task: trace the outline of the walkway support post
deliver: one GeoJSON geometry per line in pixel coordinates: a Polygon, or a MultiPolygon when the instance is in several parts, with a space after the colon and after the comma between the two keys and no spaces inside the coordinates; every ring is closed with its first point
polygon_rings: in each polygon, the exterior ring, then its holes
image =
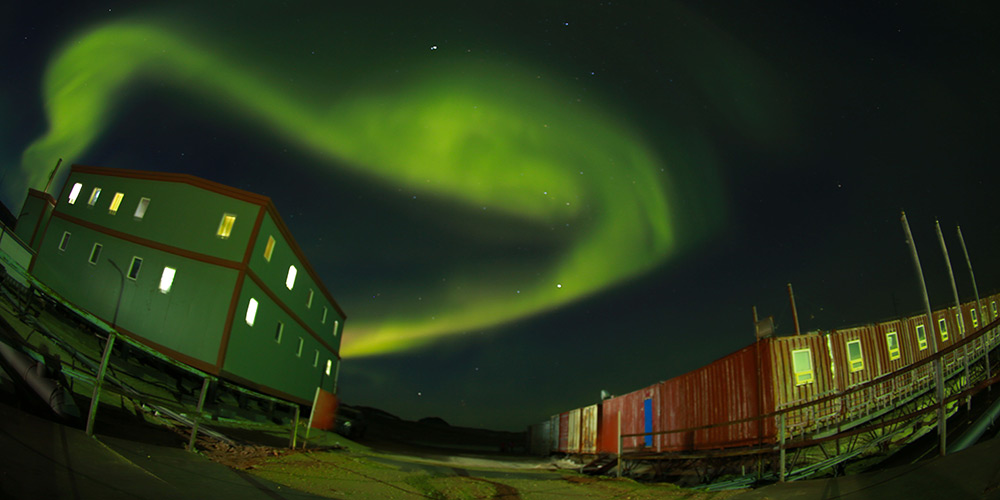
{"type": "MultiPolygon", "coordinates": [[[[955,303],[956,315],[956,324],[958,325],[961,338],[964,339],[966,329],[961,312],[961,303],[958,294],[953,271],[950,260],[946,244],[940,226],[939,221],[935,218],[935,228],[942,250],[946,265],[955,303]]],[[[963,390],[968,388],[971,384],[968,359],[968,347],[967,344],[963,346],[963,358],[965,382],[963,390]]],[[[967,409],[971,412],[971,396],[967,398],[967,409]]]]}
{"type": "Polygon", "coordinates": [[[96,414],[99,404],[99,400],[103,382],[116,336],[116,331],[111,331],[105,345],[101,363],[96,378],[86,425],[86,435],[93,436],[94,422],[96,418],[96,414]]]}
{"type": "MultiPolygon", "coordinates": [[[[990,322],[987,315],[987,310],[982,304],[971,262],[964,240],[960,226],[956,226],[958,238],[968,267],[973,288],[977,311],[977,315],[981,324],[986,325],[990,322]]],[[[980,344],[985,345],[984,352],[987,379],[992,379],[989,355],[992,346],[989,341],[990,335],[980,335],[980,344]]],[[[991,391],[992,385],[989,385],[986,390],[991,391]]]]}
{"type": "Polygon", "coordinates": [[[196,438],[200,421],[209,387],[210,382],[208,377],[203,378],[203,384],[200,393],[198,405],[193,419],[193,423],[191,435],[187,448],[187,451],[194,451],[195,447],[196,438]]]}
{"type": "MultiPolygon", "coordinates": [[[[906,217],[905,212],[901,212],[901,221],[906,238],[906,242],[910,248],[923,298],[928,326],[927,330],[932,342],[933,352],[935,355],[939,352],[937,338],[940,333],[935,333],[935,327],[926,287],[918,254],[906,217]]],[[[946,423],[944,403],[943,371],[941,357],[937,357],[934,362],[937,406],[939,443],[939,452],[942,457],[946,454],[946,423]]]]}
{"type": "Polygon", "coordinates": [[[779,482],[785,483],[786,469],[785,432],[786,430],[786,413],[780,413],[779,424],[779,482]]]}

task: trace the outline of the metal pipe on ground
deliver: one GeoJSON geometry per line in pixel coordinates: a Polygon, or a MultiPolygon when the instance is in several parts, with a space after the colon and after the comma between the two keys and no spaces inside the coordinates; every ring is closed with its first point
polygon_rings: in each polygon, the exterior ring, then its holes
{"type": "Polygon", "coordinates": [[[73,418],[81,416],[76,411],[75,405],[68,404],[66,395],[61,385],[56,381],[47,376],[48,369],[44,364],[38,362],[4,343],[0,341],[0,354],[6,362],[41,399],[58,415],[63,418],[73,418]]]}

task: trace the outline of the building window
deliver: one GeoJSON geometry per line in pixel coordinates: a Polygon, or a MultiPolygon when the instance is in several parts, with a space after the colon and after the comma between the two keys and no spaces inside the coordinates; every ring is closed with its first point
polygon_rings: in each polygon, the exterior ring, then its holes
{"type": "Polygon", "coordinates": [[[276,326],[274,338],[275,342],[280,344],[281,342],[282,337],[283,333],[283,323],[279,321],[276,326]]]}
{"type": "Polygon", "coordinates": [[[109,214],[114,215],[116,214],[123,200],[124,194],[120,192],[116,192],[111,203],[109,207],[109,214]]]}
{"type": "Polygon", "coordinates": [[[69,205],[75,204],[76,201],[82,188],[82,183],[75,183],[71,189],[68,200],[69,205]]]}
{"type": "Polygon", "coordinates": [[[88,201],[88,206],[94,207],[101,193],[101,188],[95,187],[92,192],[88,201]]]}
{"type": "Polygon", "coordinates": [[[292,290],[294,285],[295,279],[297,274],[297,270],[294,265],[290,265],[286,277],[285,285],[288,290],[292,290]]]}
{"type": "Polygon", "coordinates": [[[847,352],[849,361],[850,371],[853,372],[861,371],[864,367],[862,349],[860,340],[855,340],[847,342],[847,352]]]}
{"type": "Polygon", "coordinates": [[[303,349],[304,344],[304,340],[303,337],[299,337],[298,340],[298,344],[296,354],[297,357],[301,357],[303,349]]]}
{"type": "Polygon", "coordinates": [[[975,307],[970,309],[970,311],[971,321],[974,328],[978,328],[978,317],[977,312],[975,307]]]}
{"type": "Polygon", "coordinates": [[[996,319],[998,314],[998,310],[997,305],[995,301],[991,301],[991,310],[993,319],[996,319]]]}
{"type": "Polygon", "coordinates": [[[140,199],[140,200],[134,213],[134,218],[138,220],[142,219],[148,207],[151,198],[144,197],[140,199]]]}
{"type": "Polygon", "coordinates": [[[65,231],[64,232],[59,243],[58,248],[61,251],[65,251],[68,245],[69,240],[72,233],[65,231]]]}
{"type": "Polygon", "coordinates": [[[236,219],[236,215],[234,214],[225,213],[220,221],[217,231],[217,236],[224,240],[229,238],[236,219]]]}
{"type": "Polygon", "coordinates": [[[328,377],[331,373],[332,367],[332,360],[328,359],[326,364],[325,373],[328,377]]]}
{"type": "Polygon", "coordinates": [[[264,251],[264,257],[266,261],[270,262],[273,251],[276,241],[273,236],[269,236],[264,251]]]}
{"type": "Polygon", "coordinates": [[[309,289],[307,300],[306,304],[307,308],[311,308],[314,296],[314,291],[313,289],[309,289]]]}
{"type": "Polygon", "coordinates": [[[897,332],[891,331],[886,334],[887,347],[889,355],[889,360],[895,360],[900,358],[900,353],[898,341],[898,337],[897,332]]]}
{"type": "Polygon", "coordinates": [[[811,361],[811,354],[810,349],[806,349],[796,350],[792,351],[793,368],[796,386],[802,385],[813,382],[813,371],[811,361]]]}
{"type": "Polygon", "coordinates": [[[131,280],[136,280],[138,276],[142,263],[143,259],[134,255],[130,264],[128,273],[127,277],[131,280]]]}
{"type": "Polygon", "coordinates": [[[334,335],[335,339],[338,334],[339,324],[339,320],[335,320],[334,322],[333,331],[333,337],[334,335]]]}
{"type": "Polygon", "coordinates": [[[965,329],[964,321],[959,310],[956,314],[956,323],[958,326],[958,332],[959,330],[960,336],[964,337],[965,329]]]}
{"type": "Polygon", "coordinates": [[[919,350],[923,350],[927,348],[927,343],[925,331],[925,328],[923,324],[918,324],[916,327],[916,332],[918,343],[919,350]]]}
{"type": "Polygon", "coordinates": [[[946,321],[943,317],[938,320],[940,335],[942,341],[947,341],[949,337],[948,336],[946,321]]]}
{"type": "Polygon", "coordinates": [[[325,324],[327,319],[328,313],[328,309],[325,305],[323,308],[323,311],[321,323],[324,324],[325,324]]]}
{"type": "Polygon", "coordinates": [[[258,302],[254,298],[250,298],[245,318],[246,323],[251,327],[253,327],[254,322],[257,311],[258,306],[258,302]]]}
{"type": "Polygon", "coordinates": [[[314,352],[314,356],[313,367],[318,367],[319,355],[320,355],[319,350],[315,350],[314,352]]]}
{"type": "Polygon", "coordinates": [[[165,294],[169,292],[172,286],[176,270],[170,267],[164,267],[160,280],[159,285],[159,291],[165,294]]]}
{"type": "Polygon", "coordinates": [[[90,264],[97,265],[103,246],[99,243],[94,243],[93,248],[92,246],[92,251],[88,260],[90,264]]]}

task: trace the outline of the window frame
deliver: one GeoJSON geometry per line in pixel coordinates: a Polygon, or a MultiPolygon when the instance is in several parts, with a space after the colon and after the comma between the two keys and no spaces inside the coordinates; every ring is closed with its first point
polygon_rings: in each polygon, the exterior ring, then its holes
{"type": "Polygon", "coordinates": [[[847,341],[845,347],[848,360],[849,370],[852,373],[863,371],[864,367],[863,348],[860,339],[847,341]],[[857,358],[854,357],[851,351],[853,346],[857,346],[857,358]]]}
{"type": "Polygon", "coordinates": [[[276,241],[273,235],[269,235],[265,247],[263,256],[264,256],[265,261],[270,262],[272,257],[274,248],[276,244],[276,241]]]}
{"type": "Polygon", "coordinates": [[[99,197],[102,191],[101,187],[94,187],[90,196],[88,200],[88,207],[94,207],[99,199],[99,197]]]}
{"type": "Polygon", "coordinates": [[[124,192],[116,192],[109,206],[109,215],[116,215],[124,199],[124,192]]]}
{"type": "Polygon", "coordinates": [[[78,198],[83,186],[83,184],[79,182],[75,182],[72,186],[67,199],[68,204],[73,205],[75,204],[78,198]]]}
{"type": "Polygon", "coordinates": [[[928,345],[926,335],[926,329],[924,324],[921,323],[916,325],[915,330],[916,330],[915,334],[917,338],[918,342],[918,349],[923,350],[927,349],[928,345]]]}
{"type": "Polygon", "coordinates": [[[138,276],[142,266],[143,258],[137,256],[133,256],[128,269],[128,273],[126,274],[126,278],[133,281],[137,281],[138,276]]]}
{"type": "Polygon", "coordinates": [[[288,290],[293,290],[295,282],[297,275],[297,269],[294,265],[290,265],[287,274],[286,273],[285,285],[288,290]]]}
{"type": "Polygon", "coordinates": [[[887,349],[889,356],[889,360],[892,361],[900,358],[901,354],[899,346],[898,335],[897,331],[890,331],[886,333],[886,341],[887,349]],[[895,348],[891,347],[894,342],[895,344],[895,348]],[[894,341],[889,341],[891,337],[894,341]]]}
{"type": "Polygon", "coordinates": [[[221,239],[230,239],[232,231],[235,225],[235,220],[237,219],[237,215],[232,213],[224,212],[217,229],[216,236],[221,239]]]}
{"type": "Polygon", "coordinates": [[[134,219],[138,220],[142,220],[145,214],[148,209],[149,204],[151,200],[149,197],[141,197],[136,207],[136,209],[133,215],[134,219]]]}
{"type": "Polygon", "coordinates": [[[252,328],[254,324],[255,319],[259,304],[255,298],[251,297],[249,300],[247,310],[245,317],[246,324],[252,328]]]}
{"type": "Polygon", "coordinates": [[[67,231],[64,231],[61,237],[57,247],[60,252],[65,252],[68,247],[68,243],[71,237],[71,232],[67,231]]]}
{"type": "Polygon", "coordinates": [[[314,355],[313,366],[314,368],[318,367],[318,364],[320,352],[317,348],[314,351],[314,355]]]}
{"type": "Polygon", "coordinates": [[[173,282],[176,276],[176,268],[168,266],[164,266],[159,282],[158,289],[160,293],[165,294],[169,293],[172,288],[173,282]],[[166,286],[164,289],[164,281],[166,279],[166,286]]]}
{"type": "Polygon", "coordinates": [[[938,320],[939,334],[942,342],[948,341],[949,337],[947,326],[946,318],[939,318],[938,320]]]}
{"type": "Polygon", "coordinates": [[[973,328],[978,328],[978,314],[976,308],[977,307],[974,307],[970,308],[970,316],[973,328]]]}
{"type": "Polygon", "coordinates": [[[103,248],[103,245],[97,242],[95,242],[92,247],[90,255],[88,258],[88,263],[92,265],[97,265],[103,248]]]}
{"type": "Polygon", "coordinates": [[[283,336],[284,323],[278,320],[275,331],[274,340],[277,344],[281,344],[283,336]]]}
{"type": "Polygon", "coordinates": [[[808,348],[797,349],[793,349],[790,354],[792,365],[793,375],[796,387],[808,384],[814,382],[815,378],[812,364],[811,349],[807,347],[808,348]],[[797,354],[805,353],[806,357],[804,358],[808,365],[807,369],[803,370],[800,370],[797,354]],[[804,376],[808,378],[803,378],[804,376]]]}
{"type": "Polygon", "coordinates": [[[297,357],[301,358],[303,350],[304,344],[304,338],[300,336],[298,339],[298,342],[296,356],[297,357]]]}

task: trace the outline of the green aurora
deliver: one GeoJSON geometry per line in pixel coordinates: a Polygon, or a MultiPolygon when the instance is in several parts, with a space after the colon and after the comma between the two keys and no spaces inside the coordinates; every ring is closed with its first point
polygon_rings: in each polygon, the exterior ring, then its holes
{"type": "MultiPolygon", "coordinates": [[[[693,133],[659,140],[655,149],[632,126],[596,104],[572,102],[563,88],[523,68],[488,63],[431,67],[402,83],[345,87],[331,95],[297,91],[248,64],[244,65],[179,31],[152,24],[120,21],[85,32],[69,42],[47,67],[43,95],[50,129],[23,152],[21,168],[28,187],[43,188],[55,158],[80,159],[114,120],[122,96],[153,82],[205,100],[329,161],[329,170],[347,167],[394,188],[401,186],[461,204],[471,210],[489,209],[532,225],[573,226],[573,238],[555,262],[529,263],[515,275],[531,281],[513,282],[507,269],[483,269],[471,275],[448,269],[450,289],[425,290],[434,313],[391,311],[377,318],[353,316],[341,349],[345,357],[383,354],[426,344],[443,336],[487,328],[560,307],[647,272],[718,224],[721,211],[717,185],[692,185],[691,177],[712,179],[714,164],[706,142],[693,133]],[[452,286],[461,282],[461,294],[452,286]]],[[[8,183],[6,195],[18,200],[25,186],[8,183]]]]}

